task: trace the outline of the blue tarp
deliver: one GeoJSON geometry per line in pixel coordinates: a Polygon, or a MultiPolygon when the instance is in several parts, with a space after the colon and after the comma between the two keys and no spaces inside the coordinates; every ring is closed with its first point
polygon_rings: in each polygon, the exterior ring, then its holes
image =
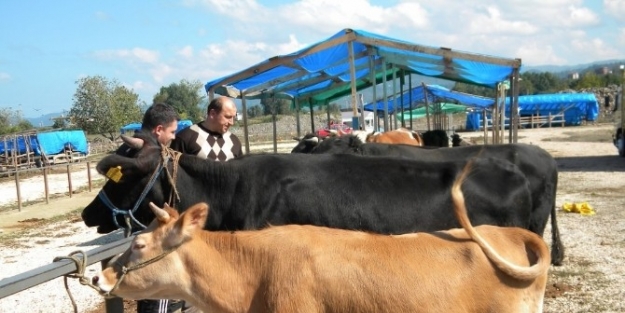
{"type": "Polygon", "coordinates": [[[16,150],[15,147],[17,144],[17,150],[19,154],[23,154],[27,152],[26,142],[27,144],[26,137],[30,143],[29,147],[30,146],[29,150],[35,152],[36,156],[40,154],[39,144],[36,136],[34,134],[30,135],[25,135],[17,137],[15,142],[7,136],[6,143],[4,140],[0,141],[0,154],[2,154],[6,151],[12,151],[16,150]]]}
{"type": "MultiPolygon", "coordinates": [[[[590,93],[562,93],[560,94],[553,94],[531,95],[519,96],[518,104],[520,111],[520,116],[536,115],[537,111],[541,116],[546,116],[550,113],[553,115],[564,112],[565,125],[580,125],[584,120],[589,121],[595,121],[599,113],[599,105],[594,94],[590,93]]],[[[506,105],[507,111],[509,114],[509,98],[506,98],[506,105]]]]}
{"type": "MultiPolygon", "coordinates": [[[[594,121],[598,118],[599,110],[599,105],[594,94],[590,93],[563,93],[559,94],[547,94],[518,96],[519,116],[527,116],[540,114],[541,116],[556,115],[564,112],[565,125],[579,125],[584,121],[594,121]]],[[[481,112],[474,112],[467,114],[466,130],[478,130],[481,126],[481,112]]],[[[506,98],[506,117],[509,118],[510,108],[509,98],[506,98]]],[[[491,115],[487,115],[489,119],[491,115]]]]}
{"type": "MultiPolygon", "coordinates": [[[[120,128],[120,132],[123,134],[129,131],[137,131],[141,129],[142,124],[140,123],[130,123],[120,128]]],[[[190,120],[180,120],[178,123],[178,127],[176,132],[178,132],[185,128],[189,127],[190,126],[194,123],[190,120]]]]}
{"type": "Polygon", "coordinates": [[[66,147],[71,147],[72,151],[77,151],[88,155],[88,146],[85,134],[83,130],[63,130],[61,131],[55,131],[42,133],[38,133],[37,137],[41,151],[44,155],[54,155],[63,152],[66,147]]]}
{"type": "MultiPolygon", "coordinates": [[[[424,90],[424,86],[419,86],[405,92],[397,97],[396,101],[399,108],[409,109],[411,97],[413,103],[412,108],[416,108],[418,104],[424,105],[426,96],[429,103],[453,101],[463,105],[483,108],[492,106],[494,102],[494,99],[458,92],[452,91],[444,87],[437,85],[426,85],[424,90]]],[[[378,100],[375,105],[375,106],[371,103],[365,105],[365,111],[373,111],[376,107],[378,112],[384,112],[384,105],[383,100],[378,100]]],[[[395,109],[392,97],[391,96],[387,101],[389,115],[393,113],[395,109]]]]}
{"type": "Polygon", "coordinates": [[[406,70],[406,75],[410,73],[479,85],[493,87],[498,83],[509,78],[514,69],[520,68],[522,62],[518,59],[507,59],[456,51],[450,49],[424,46],[360,30],[344,29],[328,39],[311,45],[296,52],[271,58],[239,72],[207,82],[205,88],[207,92],[213,91],[218,94],[238,98],[244,93],[246,98],[260,97],[261,93],[301,98],[315,95],[316,93],[343,86],[351,82],[350,49],[351,43],[354,60],[355,79],[370,79],[372,67],[376,74],[383,72],[383,63],[393,64],[406,70]]]}

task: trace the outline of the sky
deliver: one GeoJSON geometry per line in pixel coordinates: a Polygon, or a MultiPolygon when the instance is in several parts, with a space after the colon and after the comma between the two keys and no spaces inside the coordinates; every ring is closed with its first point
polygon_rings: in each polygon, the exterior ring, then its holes
{"type": "Polygon", "coordinates": [[[72,0],[0,1],[0,107],[21,111],[23,116],[35,118],[45,114],[60,112],[71,109],[79,78],[91,76],[102,76],[130,88],[148,105],[160,88],[183,80],[206,82],[244,69],[277,55],[287,54],[324,40],[346,28],[352,28],[432,47],[448,47],[456,50],[507,58],[521,58],[523,66],[554,65],[572,65],[625,58],[625,0],[320,0],[131,0],[84,1],[72,0]]]}

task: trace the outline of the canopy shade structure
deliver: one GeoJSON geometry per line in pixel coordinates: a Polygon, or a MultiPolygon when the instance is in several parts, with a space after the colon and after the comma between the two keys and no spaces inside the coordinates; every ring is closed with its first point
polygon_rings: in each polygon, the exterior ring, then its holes
{"type": "Polygon", "coordinates": [[[424,46],[375,34],[360,30],[344,29],[328,39],[287,55],[273,57],[244,70],[227,76],[215,79],[204,85],[210,99],[216,94],[237,98],[258,98],[263,93],[294,98],[307,97],[316,92],[331,90],[337,87],[347,85],[353,81],[362,80],[370,83],[371,71],[377,73],[384,72],[384,68],[395,68],[405,70],[407,74],[412,73],[478,85],[493,87],[498,83],[510,77],[514,71],[519,69],[521,65],[520,59],[509,59],[456,51],[448,48],[436,48],[424,46]]]}
{"type": "MultiPolygon", "coordinates": [[[[396,99],[398,107],[397,109],[401,108],[408,109],[418,107],[418,105],[414,105],[414,103],[422,103],[426,102],[426,96],[428,103],[441,102],[447,102],[452,101],[464,105],[473,107],[484,108],[491,107],[494,103],[494,99],[452,91],[439,85],[421,85],[405,92],[396,99]],[[411,99],[413,104],[411,107],[411,99]]],[[[375,109],[378,111],[384,111],[384,100],[378,100],[375,104],[371,103],[364,105],[365,111],[372,111],[375,109]]],[[[388,107],[388,111],[391,115],[395,111],[394,102],[395,102],[391,97],[386,102],[388,107]]]]}
{"type": "MultiPolygon", "coordinates": [[[[440,103],[428,106],[429,114],[442,113],[447,114],[465,112],[467,111],[467,106],[455,104],[447,103],[440,103]]],[[[405,121],[411,119],[423,118],[427,116],[428,112],[426,110],[425,106],[409,111],[399,112],[397,114],[397,119],[405,121]]]]}

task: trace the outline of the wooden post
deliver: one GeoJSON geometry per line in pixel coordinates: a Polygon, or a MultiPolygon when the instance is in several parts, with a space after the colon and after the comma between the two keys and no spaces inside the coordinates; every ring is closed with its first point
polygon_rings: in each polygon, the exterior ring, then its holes
{"type": "Polygon", "coordinates": [[[488,143],[488,134],[487,127],[486,122],[487,124],[486,117],[486,109],[482,110],[482,120],[484,127],[484,131],[483,129],[484,135],[484,145],[487,145],[488,143]]]}
{"type": "Polygon", "coordinates": [[[551,128],[552,126],[552,116],[550,111],[548,114],[548,127],[551,128]]]}
{"type": "Polygon", "coordinates": [[[90,169],[90,163],[88,160],[86,164],[87,169],[88,185],[88,189],[90,193],[92,190],[92,179],[90,169]]]}
{"type": "Polygon", "coordinates": [[[413,123],[413,111],[412,113],[413,107],[412,88],[412,75],[410,72],[409,77],[409,84],[408,88],[409,92],[409,107],[410,125],[410,129],[413,130],[414,130],[413,123]]]}
{"type": "Polygon", "coordinates": [[[244,93],[241,93],[242,113],[244,127],[245,147],[245,153],[248,154],[250,153],[249,136],[248,125],[247,110],[246,99],[244,93]]]}
{"type": "Polygon", "coordinates": [[[299,99],[300,98],[296,97],[293,99],[294,103],[296,120],[296,126],[297,138],[301,138],[301,134],[300,115],[299,117],[300,110],[299,103],[299,99]]]}
{"type": "Polygon", "coordinates": [[[72,194],[73,192],[71,176],[70,164],[68,164],[66,168],[67,168],[68,185],[69,187],[69,197],[72,198],[72,194]]]}
{"type": "Polygon", "coordinates": [[[315,134],[315,133],[314,114],[312,101],[310,100],[312,99],[308,98],[309,107],[310,111],[311,125],[311,133],[315,134]]]}
{"type": "Polygon", "coordinates": [[[424,97],[425,108],[426,113],[427,129],[429,131],[431,130],[430,125],[429,103],[428,98],[427,92],[427,88],[424,82],[422,82],[423,93],[424,97]]]}
{"type": "Polygon", "coordinates": [[[326,125],[328,129],[330,129],[331,119],[330,110],[329,106],[327,102],[325,102],[326,106],[326,113],[327,121],[326,125]]]}
{"type": "Polygon", "coordinates": [[[17,197],[18,211],[21,211],[22,207],[21,193],[19,179],[19,172],[17,171],[15,171],[15,178],[17,197]]]}
{"type": "MultiPolygon", "coordinates": [[[[369,63],[371,79],[372,89],[372,99],[373,119],[372,124],[374,132],[377,132],[379,128],[379,124],[377,106],[377,85],[375,65],[374,64],[375,60],[372,54],[369,59],[369,63]]],[[[364,103],[363,105],[363,112],[364,110],[364,103]]]]}
{"type": "Polygon", "coordinates": [[[48,169],[47,167],[43,167],[43,173],[44,185],[44,189],[46,204],[49,204],[49,188],[48,179],[47,172],[48,174],[48,169]]]}
{"type": "MultiPolygon", "coordinates": [[[[392,76],[392,80],[393,106],[393,117],[390,121],[391,129],[397,129],[397,120],[396,116],[397,110],[397,92],[396,75],[397,71],[393,70],[392,76]],[[393,121],[394,123],[394,128],[393,125],[393,121]]],[[[391,67],[394,68],[394,67],[395,66],[391,67]]]]}
{"type": "Polygon", "coordinates": [[[386,80],[387,65],[385,60],[382,61],[383,65],[382,71],[384,72],[382,84],[383,82],[383,96],[384,116],[384,130],[385,132],[390,130],[388,120],[389,120],[387,92],[387,78],[386,80]]]}

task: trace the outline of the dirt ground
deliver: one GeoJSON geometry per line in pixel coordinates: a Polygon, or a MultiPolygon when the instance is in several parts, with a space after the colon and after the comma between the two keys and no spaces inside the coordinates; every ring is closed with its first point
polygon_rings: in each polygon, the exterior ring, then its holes
{"type": "MultiPolygon", "coordinates": [[[[550,276],[544,304],[544,311],[552,313],[561,312],[625,312],[625,266],[625,198],[621,195],[625,189],[625,158],[619,157],[611,141],[612,125],[589,125],[589,126],[543,129],[527,129],[519,131],[519,142],[538,145],[552,154],[558,163],[559,171],[559,179],[556,204],[559,209],[556,215],[566,254],[563,266],[551,267],[550,276]],[[597,214],[590,216],[585,216],[575,213],[567,213],[560,209],[564,203],[586,203],[592,207],[597,214]]],[[[73,211],[74,218],[79,217],[76,208],[83,206],[95,197],[95,192],[77,195],[62,205],[55,199],[48,205],[42,203],[26,209],[21,215],[11,217],[13,222],[7,222],[12,213],[0,212],[0,228],[10,232],[19,229],[25,231],[34,224],[40,225],[40,219],[47,219],[41,213],[53,207],[59,210],[58,214],[73,211]],[[29,219],[38,223],[28,223],[29,219]]],[[[482,133],[460,133],[463,138],[478,141],[482,133]]],[[[106,312],[101,303],[96,309],[82,311],[92,313],[106,312]]],[[[133,302],[126,301],[126,312],[135,312],[133,302]]],[[[550,227],[547,227],[544,238],[550,244],[550,227]]]]}

